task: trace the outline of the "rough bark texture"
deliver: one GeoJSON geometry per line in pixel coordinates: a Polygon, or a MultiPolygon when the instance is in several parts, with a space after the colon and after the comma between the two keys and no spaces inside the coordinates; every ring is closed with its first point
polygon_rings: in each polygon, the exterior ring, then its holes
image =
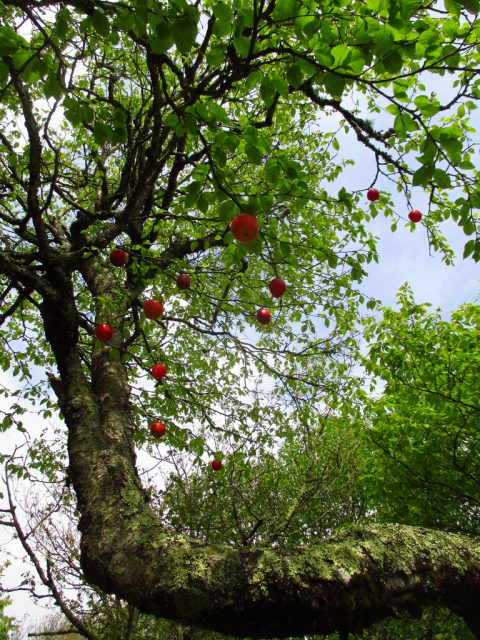
{"type": "Polygon", "coordinates": [[[112,357],[109,349],[101,347],[95,355],[91,382],[82,372],[78,357],[67,345],[73,337],[58,329],[59,324],[64,327],[69,305],[65,301],[60,314],[57,305],[44,304],[44,319],[48,337],[56,353],[65,393],[61,407],[69,428],[70,474],[78,497],[82,538],[82,564],[86,578],[108,592],[114,592],[145,612],[235,635],[264,638],[358,630],[399,611],[417,610],[420,605],[442,604],[463,615],[479,638],[480,618],[477,612],[480,593],[480,543],[467,537],[398,525],[386,525],[352,529],[335,538],[296,549],[234,548],[207,545],[168,532],[151,509],[136,472],[128,401],[129,389],[124,368],[120,360],[112,357]]]}

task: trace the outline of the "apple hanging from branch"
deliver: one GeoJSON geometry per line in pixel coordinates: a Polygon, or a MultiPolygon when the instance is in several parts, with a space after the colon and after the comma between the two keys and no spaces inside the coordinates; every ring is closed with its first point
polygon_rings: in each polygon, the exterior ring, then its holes
{"type": "Polygon", "coordinates": [[[164,423],[159,421],[155,421],[151,423],[150,428],[150,432],[152,436],[156,438],[160,438],[164,436],[166,432],[166,427],[164,423]]]}
{"type": "Polygon", "coordinates": [[[176,282],[178,289],[182,290],[186,290],[190,288],[191,282],[191,277],[189,274],[183,273],[178,275],[176,282]]]}
{"type": "Polygon", "coordinates": [[[276,277],[270,281],[269,286],[269,290],[272,296],[276,298],[282,297],[286,291],[287,286],[285,282],[282,278],[276,277]]]}
{"type": "Polygon", "coordinates": [[[408,217],[410,221],[414,223],[418,223],[421,219],[422,218],[422,214],[418,209],[414,209],[409,212],[408,217]]]}
{"type": "Polygon", "coordinates": [[[167,372],[167,370],[166,366],[162,363],[157,363],[152,366],[151,372],[152,376],[157,380],[161,380],[162,379],[166,376],[167,372]]]}
{"type": "Polygon", "coordinates": [[[372,203],[378,200],[380,196],[380,194],[379,190],[375,188],[372,188],[368,190],[367,195],[367,199],[372,203]]]}
{"type": "Polygon", "coordinates": [[[120,248],[115,248],[110,254],[110,261],[114,266],[119,267],[123,267],[127,263],[129,258],[128,254],[125,250],[120,248]]]}
{"type": "Polygon", "coordinates": [[[149,319],[156,319],[160,317],[164,312],[164,307],[162,303],[155,299],[148,299],[143,305],[143,309],[145,316],[149,319]]]}
{"type": "Polygon", "coordinates": [[[95,329],[95,335],[98,340],[102,342],[107,342],[112,338],[113,334],[113,329],[110,324],[106,323],[102,323],[97,325],[95,329]]]}
{"type": "Polygon", "coordinates": [[[213,471],[219,471],[222,469],[222,465],[223,466],[221,461],[217,459],[213,459],[211,463],[211,468],[212,466],[213,471]]]}
{"type": "Polygon", "coordinates": [[[269,323],[271,320],[271,313],[269,309],[265,308],[262,308],[257,311],[256,316],[258,322],[265,325],[269,323]]]}
{"type": "Polygon", "coordinates": [[[256,237],[259,231],[259,225],[255,216],[247,213],[241,213],[233,218],[230,224],[231,232],[235,239],[242,243],[249,243],[256,237]]]}

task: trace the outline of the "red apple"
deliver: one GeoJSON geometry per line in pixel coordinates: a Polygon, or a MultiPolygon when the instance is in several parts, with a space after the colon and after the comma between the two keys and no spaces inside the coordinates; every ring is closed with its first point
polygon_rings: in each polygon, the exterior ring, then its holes
{"type": "Polygon", "coordinates": [[[411,220],[410,221],[414,223],[418,223],[422,217],[422,213],[419,210],[415,209],[411,211],[410,211],[407,217],[411,220]]]}
{"type": "Polygon", "coordinates": [[[270,281],[269,285],[269,289],[272,296],[276,298],[280,298],[286,292],[287,286],[284,280],[278,277],[276,277],[270,281]]]}
{"type": "Polygon", "coordinates": [[[157,438],[160,438],[164,436],[166,432],[166,427],[164,423],[157,421],[151,423],[150,427],[150,431],[151,435],[157,438]]]}
{"type": "Polygon", "coordinates": [[[114,266],[119,267],[123,267],[127,263],[129,258],[128,253],[124,250],[120,248],[115,248],[110,254],[110,261],[114,266]]]}
{"type": "Polygon", "coordinates": [[[372,188],[368,190],[367,194],[367,198],[370,202],[374,202],[379,199],[380,195],[380,194],[379,190],[375,188],[372,188]]]}
{"type": "Polygon", "coordinates": [[[191,276],[185,273],[181,273],[183,274],[178,275],[176,282],[177,283],[177,287],[181,290],[185,290],[190,288],[191,280],[191,276]]]}
{"type": "Polygon", "coordinates": [[[215,459],[211,462],[211,466],[213,470],[214,471],[218,471],[222,469],[222,465],[223,466],[221,461],[217,459],[215,459]]]}
{"type": "Polygon", "coordinates": [[[157,319],[162,315],[164,311],[164,307],[162,303],[155,299],[151,299],[146,301],[143,305],[143,309],[145,316],[149,319],[157,319]]]}
{"type": "Polygon", "coordinates": [[[102,342],[107,342],[112,338],[113,334],[113,330],[110,324],[106,323],[102,323],[97,325],[95,329],[95,334],[98,340],[102,342]]]}
{"type": "Polygon", "coordinates": [[[264,324],[268,324],[271,320],[271,313],[269,309],[265,308],[262,308],[257,311],[256,317],[259,323],[264,324]]]}
{"type": "Polygon", "coordinates": [[[162,363],[157,363],[152,367],[151,372],[152,376],[157,380],[160,380],[165,377],[167,373],[167,369],[165,365],[162,363]]]}
{"type": "Polygon", "coordinates": [[[230,224],[231,231],[235,239],[242,243],[249,243],[256,237],[259,231],[259,225],[256,217],[251,214],[245,213],[241,213],[233,218],[230,224]]]}

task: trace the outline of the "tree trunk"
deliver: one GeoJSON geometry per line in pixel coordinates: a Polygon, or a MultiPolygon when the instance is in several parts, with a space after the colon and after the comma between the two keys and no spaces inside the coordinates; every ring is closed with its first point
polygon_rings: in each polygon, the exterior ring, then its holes
{"type": "Polygon", "coordinates": [[[120,359],[111,357],[111,349],[102,346],[94,355],[91,381],[83,374],[80,360],[71,345],[62,315],[69,312],[69,304],[64,300],[61,313],[57,304],[44,304],[43,313],[47,335],[56,355],[63,386],[61,406],[69,431],[70,474],[77,496],[81,515],[79,527],[82,534],[81,561],[87,579],[107,592],[116,594],[144,612],[234,635],[258,638],[297,636],[309,633],[353,632],[393,614],[427,605],[444,605],[463,616],[479,638],[478,602],[480,597],[480,543],[465,536],[398,525],[383,525],[353,528],[334,538],[291,549],[243,548],[207,545],[173,533],[164,526],[150,507],[136,471],[128,400],[129,392],[125,369],[120,359]]]}

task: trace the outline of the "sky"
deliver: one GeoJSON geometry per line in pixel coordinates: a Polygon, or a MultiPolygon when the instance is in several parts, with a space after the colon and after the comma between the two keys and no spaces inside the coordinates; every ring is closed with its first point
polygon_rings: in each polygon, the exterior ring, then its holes
{"type": "Polygon", "coordinates": [[[396,302],[395,297],[401,285],[408,281],[418,303],[429,302],[434,309],[440,307],[446,316],[465,302],[473,302],[480,292],[480,266],[470,259],[462,260],[462,255],[465,242],[465,235],[453,222],[443,224],[444,232],[457,256],[454,266],[446,266],[438,254],[430,255],[426,230],[419,224],[412,233],[408,225],[400,225],[395,233],[391,233],[389,220],[376,218],[375,223],[375,232],[379,237],[379,264],[369,264],[369,274],[362,287],[365,292],[379,299],[387,306],[394,306],[396,302]]]}

